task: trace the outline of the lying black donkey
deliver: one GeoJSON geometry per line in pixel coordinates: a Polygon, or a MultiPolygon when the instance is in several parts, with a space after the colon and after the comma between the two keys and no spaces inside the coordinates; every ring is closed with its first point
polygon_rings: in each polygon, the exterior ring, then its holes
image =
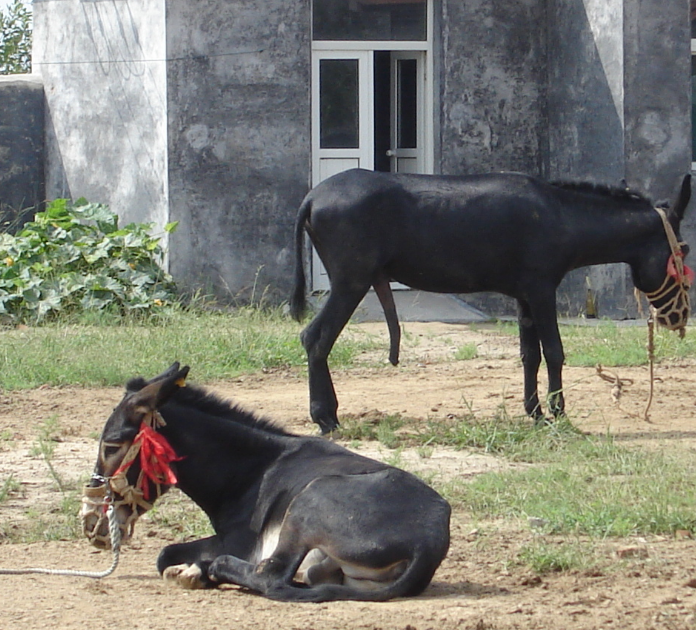
{"type": "Polygon", "coordinates": [[[199,388],[183,385],[190,368],[175,363],[164,373],[148,381],[138,378],[129,381],[125,395],[106,422],[91,483],[84,490],[82,515],[84,531],[96,547],[110,547],[105,505],[113,502],[124,541],[131,536],[135,522],[171,485],[176,485],[206,512],[216,533],[207,539],[164,547],[156,564],[166,578],[192,589],[226,583],[237,584],[276,600],[292,601],[363,600],[378,601],[422,593],[448,551],[450,507],[434,490],[407,472],[351,452],[329,440],[293,435],[199,388]]]}

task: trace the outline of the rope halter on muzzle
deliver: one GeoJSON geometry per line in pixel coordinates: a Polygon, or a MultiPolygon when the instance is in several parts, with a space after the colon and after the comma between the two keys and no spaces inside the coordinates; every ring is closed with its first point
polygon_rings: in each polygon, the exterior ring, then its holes
{"type": "Polygon", "coordinates": [[[106,520],[106,513],[110,504],[116,512],[122,506],[126,506],[131,510],[126,521],[120,523],[123,539],[127,540],[132,535],[135,524],[140,515],[153,507],[154,501],[163,494],[162,486],[168,487],[177,484],[177,478],[170,464],[179,459],[169,443],[156,429],[166,424],[159,412],[155,411],[145,417],[136,436],[117,470],[110,477],[92,476],[101,483],[97,486],[88,486],[84,488],[82,500],[83,506],[82,513],[83,531],[92,544],[101,548],[110,548],[110,537],[104,533],[106,520]],[[127,478],[127,474],[138,456],[140,456],[140,470],[136,483],[132,485],[127,478]],[[155,495],[150,502],[151,483],[155,488],[155,495]]]}
{"type": "Polygon", "coordinates": [[[655,209],[661,217],[667,238],[672,252],[668,260],[665,279],[660,287],[655,291],[645,294],[653,309],[654,317],[658,324],[670,330],[677,331],[683,339],[690,311],[690,301],[688,291],[694,280],[694,273],[684,262],[683,242],[679,242],[665,212],[660,208],[656,207],[655,209]]]}

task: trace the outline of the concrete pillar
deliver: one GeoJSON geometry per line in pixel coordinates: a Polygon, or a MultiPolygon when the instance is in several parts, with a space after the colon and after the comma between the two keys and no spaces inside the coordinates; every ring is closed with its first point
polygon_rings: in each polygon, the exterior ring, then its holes
{"type": "Polygon", "coordinates": [[[15,229],[33,217],[33,213],[41,208],[44,198],[44,97],[43,86],[40,78],[32,75],[11,75],[0,77],[0,230],[15,229]]]}

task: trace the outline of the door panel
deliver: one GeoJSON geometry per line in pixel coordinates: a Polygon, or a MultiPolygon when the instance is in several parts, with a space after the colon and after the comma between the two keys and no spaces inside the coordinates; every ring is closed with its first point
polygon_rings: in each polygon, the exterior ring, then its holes
{"type": "Polygon", "coordinates": [[[391,52],[391,77],[392,85],[391,94],[392,98],[391,109],[391,147],[389,153],[392,172],[419,173],[424,172],[424,82],[425,53],[417,51],[391,52]]]}
{"type": "MultiPolygon", "coordinates": [[[[373,51],[313,51],[313,138],[313,186],[331,176],[351,168],[361,168],[372,169],[374,165],[374,134],[373,51]]],[[[329,290],[328,277],[315,251],[313,249],[313,290],[329,290]]]]}

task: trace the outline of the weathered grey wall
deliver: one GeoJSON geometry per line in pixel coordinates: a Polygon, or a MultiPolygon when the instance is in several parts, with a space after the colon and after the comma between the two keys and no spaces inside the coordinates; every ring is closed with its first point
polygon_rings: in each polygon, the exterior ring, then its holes
{"type": "Polygon", "coordinates": [[[222,3],[216,0],[167,0],[167,55],[175,60],[168,65],[170,218],[181,223],[171,242],[170,269],[176,279],[191,287],[207,287],[226,297],[249,297],[255,287],[258,292],[270,285],[275,297],[288,298],[292,273],[292,228],[296,211],[307,189],[310,176],[310,1],[236,0],[222,3]]]}
{"type": "Polygon", "coordinates": [[[624,177],[623,118],[624,62],[623,0],[557,0],[549,3],[547,27],[549,34],[548,77],[548,123],[549,133],[548,174],[550,179],[587,179],[617,184],[624,177]]]}
{"type": "MultiPolygon", "coordinates": [[[[440,58],[437,65],[440,103],[439,137],[440,155],[436,154],[436,171],[446,174],[463,174],[505,170],[519,171],[544,176],[548,167],[548,130],[546,106],[547,54],[546,0],[523,0],[519,2],[504,0],[476,0],[469,2],[442,0],[438,26],[440,58]]],[[[481,293],[464,296],[467,302],[485,311],[499,315],[512,315],[516,307],[513,300],[496,293],[481,293]]]]}
{"type": "Polygon", "coordinates": [[[0,229],[5,230],[8,226],[12,229],[18,227],[32,218],[33,212],[41,209],[41,205],[45,198],[43,168],[44,170],[44,99],[43,86],[39,77],[28,75],[0,77],[0,229]]]}
{"type": "Polygon", "coordinates": [[[626,128],[626,176],[629,183],[639,185],[656,198],[672,198],[678,176],[689,170],[691,165],[691,148],[688,141],[691,137],[690,102],[690,4],[688,0],[673,0],[669,2],[649,2],[645,0],[624,0],[626,44],[625,112],[626,128]]]}
{"type": "Polygon", "coordinates": [[[440,142],[439,171],[448,174],[462,174],[501,170],[515,170],[538,174],[545,172],[544,162],[547,151],[545,112],[546,86],[546,57],[545,0],[473,0],[465,2],[458,0],[441,0],[440,46],[442,58],[439,64],[440,110],[440,142]]]}
{"type": "Polygon", "coordinates": [[[47,156],[46,197],[86,197],[89,201],[109,203],[124,221],[153,221],[162,226],[167,220],[166,83],[165,67],[164,12],[165,0],[86,2],[78,0],[34,0],[34,34],[33,69],[43,78],[47,105],[47,156]]]}
{"type": "MultiPolygon", "coordinates": [[[[551,180],[587,180],[616,185],[625,177],[624,140],[624,0],[556,0],[549,4],[547,25],[549,34],[548,79],[548,118],[549,134],[548,175],[551,180]]],[[[635,309],[632,286],[627,266],[620,264],[595,266],[569,273],[559,288],[557,296],[560,311],[573,315],[583,313],[589,283],[600,315],[620,318],[631,315],[635,309]]]]}
{"type": "MultiPolygon", "coordinates": [[[[645,190],[657,201],[674,199],[684,175],[691,171],[691,103],[690,0],[675,0],[664,3],[641,0],[624,0],[626,42],[625,135],[626,178],[629,183],[645,190]]],[[[690,244],[693,253],[696,243],[696,200],[693,200],[682,224],[682,238],[690,244]]],[[[696,286],[691,291],[692,304],[696,303],[696,286]]],[[[692,253],[690,264],[694,266],[692,253]]]]}

